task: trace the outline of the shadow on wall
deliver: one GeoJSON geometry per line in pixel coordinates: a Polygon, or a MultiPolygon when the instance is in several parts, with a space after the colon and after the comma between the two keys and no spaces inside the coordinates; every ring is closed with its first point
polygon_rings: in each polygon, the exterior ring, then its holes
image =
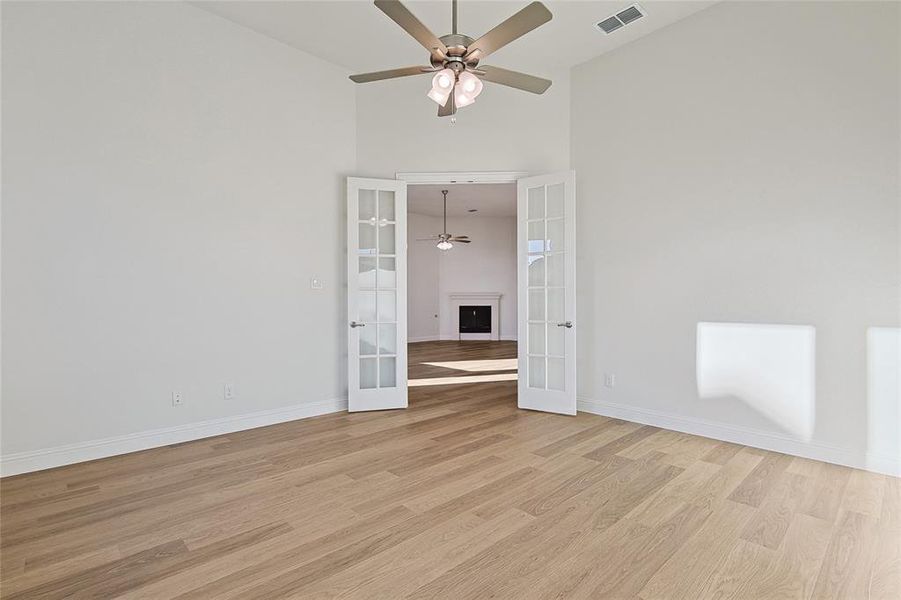
{"type": "Polygon", "coordinates": [[[815,327],[803,325],[759,324],[699,322],[697,328],[696,373],[699,398],[714,398],[731,397],[740,400],[787,432],[807,442],[812,438],[815,424],[815,327]]]}
{"type": "Polygon", "coordinates": [[[901,462],[901,328],[883,327],[872,327],[867,329],[867,409],[868,413],[867,462],[868,467],[878,470],[886,470],[884,464],[901,462]]]}

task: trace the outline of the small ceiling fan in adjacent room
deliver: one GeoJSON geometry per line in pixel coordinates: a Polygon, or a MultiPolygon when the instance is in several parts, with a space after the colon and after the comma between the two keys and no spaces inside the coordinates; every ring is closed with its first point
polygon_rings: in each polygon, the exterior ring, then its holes
{"type": "Polygon", "coordinates": [[[467,235],[455,236],[447,233],[447,198],[448,190],[442,190],[444,206],[443,213],[443,232],[435,236],[427,238],[417,238],[417,241],[439,241],[436,245],[437,248],[444,251],[451,249],[454,242],[466,244],[472,243],[467,235]]]}
{"type": "Polygon", "coordinates": [[[486,56],[551,20],[553,14],[540,2],[533,2],[477,39],[457,33],[457,0],[452,0],[452,33],[438,38],[398,0],[375,0],[374,4],[430,52],[430,66],[414,66],[349,76],[353,82],[362,83],[429,73],[434,73],[431,90],[426,95],[439,105],[438,117],[454,115],[458,109],[472,104],[483,89],[483,80],[538,94],[544,93],[552,84],[550,80],[502,68],[478,64],[486,56]]]}

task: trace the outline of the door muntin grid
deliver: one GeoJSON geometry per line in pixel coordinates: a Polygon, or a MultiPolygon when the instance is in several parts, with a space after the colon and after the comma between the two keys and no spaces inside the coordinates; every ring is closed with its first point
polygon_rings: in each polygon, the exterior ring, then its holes
{"type": "Polygon", "coordinates": [[[359,328],[359,389],[393,388],[397,386],[397,351],[398,347],[397,320],[397,231],[395,195],[393,191],[367,189],[360,189],[358,193],[358,234],[357,255],[358,321],[366,325],[359,328]]]}
{"type": "Polygon", "coordinates": [[[565,322],[565,213],[564,206],[566,186],[562,183],[527,188],[527,295],[526,299],[527,321],[526,337],[528,369],[527,386],[535,389],[565,391],[565,344],[566,328],[558,325],[565,322]]]}

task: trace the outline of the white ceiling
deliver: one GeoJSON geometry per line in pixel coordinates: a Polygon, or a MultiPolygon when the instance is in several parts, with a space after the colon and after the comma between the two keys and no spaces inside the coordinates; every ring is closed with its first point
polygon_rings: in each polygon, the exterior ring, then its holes
{"type": "MultiPolygon", "coordinates": [[[[423,48],[368,0],[324,1],[304,1],[240,0],[236,1],[196,1],[194,5],[294,47],[346,68],[349,73],[380,70],[427,63],[427,53],[423,48]]],[[[603,0],[543,0],[554,15],[551,21],[492,55],[484,63],[528,72],[537,75],[583,62],[672,23],[713,4],[715,0],[689,1],[640,1],[648,15],[608,36],[596,29],[593,24],[632,4],[630,0],[611,1],[603,0]]],[[[509,1],[459,0],[458,30],[476,38],[528,4],[528,0],[509,1]]],[[[405,3],[412,12],[439,37],[451,31],[451,0],[411,0],[405,3]]]]}
{"type": "Polygon", "coordinates": [[[409,185],[407,193],[408,212],[433,216],[443,216],[443,197],[440,190],[448,189],[448,217],[470,216],[495,217],[516,216],[516,183],[505,184],[473,184],[409,185]],[[468,209],[476,209],[477,213],[469,213],[468,209]]]}

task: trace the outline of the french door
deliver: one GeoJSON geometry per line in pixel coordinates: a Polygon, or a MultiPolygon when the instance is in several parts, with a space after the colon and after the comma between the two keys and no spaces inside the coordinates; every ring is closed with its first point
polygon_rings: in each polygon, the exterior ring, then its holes
{"type": "Polygon", "coordinates": [[[401,181],[349,177],[347,181],[348,297],[348,411],[407,408],[407,341],[406,270],[407,248],[406,217],[406,183],[401,181]]]}
{"type": "Polygon", "coordinates": [[[575,225],[575,175],[572,171],[518,179],[517,186],[518,331],[518,407],[523,408],[572,415],[576,414],[576,380],[575,225]]]}

